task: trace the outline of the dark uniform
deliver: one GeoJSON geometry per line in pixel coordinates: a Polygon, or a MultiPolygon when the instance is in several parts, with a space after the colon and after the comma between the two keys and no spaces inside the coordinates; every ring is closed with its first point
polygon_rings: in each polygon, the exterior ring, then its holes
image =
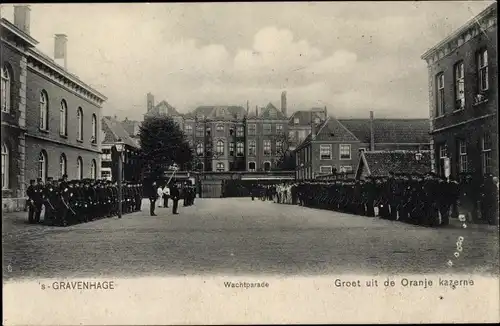
{"type": "Polygon", "coordinates": [[[178,202],[180,198],[180,191],[177,185],[175,184],[174,184],[171,189],[171,197],[173,201],[172,210],[173,210],[173,214],[178,214],[177,209],[178,211],[178,202]]]}
{"type": "Polygon", "coordinates": [[[35,198],[35,186],[36,188],[35,180],[30,180],[30,184],[27,189],[26,192],[27,193],[28,219],[29,223],[33,223],[35,218],[36,211],[35,198]]]}

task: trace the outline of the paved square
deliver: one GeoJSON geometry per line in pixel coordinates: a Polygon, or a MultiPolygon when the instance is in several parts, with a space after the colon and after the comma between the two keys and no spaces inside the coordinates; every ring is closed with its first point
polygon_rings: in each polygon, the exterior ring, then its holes
{"type": "Polygon", "coordinates": [[[171,208],[156,208],[157,216],[148,216],[149,208],[146,199],[141,212],[125,215],[122,219],[110,218],[63,228],[27,224],[24,212],[7,215],[3,218],[4,279],[18,278],[116,276],[181,275],[215,273],[235,275],[268,273],[287,275],[308,275],[354,273],[384,274],[389,273],[438,273],[457,272],[498,274],[499,262],[498,233],[491,229],[429,228],[366,217],[289,205],[284,205],[245,198],[228,198],[224,199],[197,199],[194,206],[180,208],[180,215],[172,215],[171,208]],[[464,236],[463,249],[458,259],[454,257],[457,239],[464,236]],[[453,261],[453,267],[446,266],[449,260],[453,261]]]}

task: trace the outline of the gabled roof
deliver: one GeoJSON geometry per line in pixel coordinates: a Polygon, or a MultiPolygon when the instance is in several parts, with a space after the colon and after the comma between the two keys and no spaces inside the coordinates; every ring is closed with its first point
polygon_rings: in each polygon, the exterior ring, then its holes
{"type": "Polygon", "coordinates": [[[422,154],[420,162],[416,158],[417,151],[411,151],[397,150],[395,151],[370,151],[362,152],[356,175],[360,175],[363,168],[366,168],[370,175],[375,176],[388,176],[389,172],[398,173],[407,173],[405,174],[417,173],[424,174],[431,171],[431,155],[430,151],[419,151],[422,154]]]}
{"type": "MultiPolygon", "coordinates": [[[[328,116],[328,119],[322,123],[314,127],[314,132],[316,136],[314,141],[330,141],[335,142],[339,141],[348,143],[359,142],[359,139],[351,132],[341,123],[336,119],[328,116]]],[[[299,147],[299,148],[313,141],[311,133],[309,134],[303,142],[299,147]]]]}
{"type": "Polygon", "coordinates": [[[246,115],[246,110],[241,106],[229,106],[225,105],[223,106],[200,106],[190,113],[195,116],[195,117],[201,115],[206,118],[217,119],[236,119],[239,115],[242,117],[246,115]]]}
{"type": "Polygon", "coordinates": [[[314,109],[308,110],[303,110],[295,111],[289,119],[289,125],[292,126],[297,125],[301,126],[310,125],[312,121],[316,118],[318,118],[323,121],[327,118],[324,109],[312,108],[314,109]],[[295,118],[299,119],[299,123],[295,125],[295,118]]]}
{"type": "Polygon", "coordinates": [[[121,139],[125,144],[135,148],[139,148],[138,143],[131,138],[128,133],[123,126],[119,121],[109,116],[102,117],[102,131],[106,134],[102,142],[103,143],[114,143],[121,139]]]}
{"type": "MultiPolygon", "coordinates": [[[[374,139],[375,143],[413,143],[417,144],[430,143],[430,137],[429,132],[430,128],[428,119],[374,119],[373,123],[374,133],[374,139]]],[[[340,122],[348,129],[363,143],[370,143],[370,119],[339,119],[340,122]]]]}
{"type": "Polygon", "coordinates": [[[163,100],[155,106],[153,110],[157,110],[159,114],[163,112],[170,116],[179,115],[180,115],[176,108],[175,108],[166,101],[164,100],[163,100]]]}
{"type": "Polygon", "coordinates": [[[269,103],[266,107],[262,108],[258,117],[260,119],[264,119],[287,120],[286,116],[271,103],[269,103]]]}

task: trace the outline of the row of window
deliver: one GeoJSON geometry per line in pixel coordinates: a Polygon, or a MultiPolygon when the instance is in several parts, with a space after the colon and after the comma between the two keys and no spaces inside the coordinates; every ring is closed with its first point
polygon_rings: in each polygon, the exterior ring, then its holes
{"type": "MultiPolygon", "coordinates": [[[[225,142],[219,139],[216,143],[216,149],[215,153],[218,155],[225,155],[225,142]]],[[[256,148],[257,148],[255,139],[248,142],[248,156],[255,156],[257,152],[256,148]]],[[[272,154],[271,147],[271,140],[263,140],[263,149],[264,155],[269,156],[272,154]]],[[[244,156],[244,142],[236,142],[236,156],[244,156]]],[[[198,156],[203,156],[205,152],[204,146],[201,142],[196,145],[196,152],[198,156]]],[[[234,157],[235,153],[235,143],[230,141],[229,146],[229,155],[234,157]]],[[[283,148],[283,143],[280,141],[276,141],[275,144],[276,153],[278,154],[283,148]]],[[[209,150],[207,147],[207,152],[209,150]]]]}
{"type": "MultiPolygon", "coordinates": [[[[466,73],[463,61],[459,61],[454,66],[454,95],[455,101],[454,106],[454,110],[461,110],[465,108],[465,73],[466,73]]],[[[488,53],[486,49],[482,49],[477,54],[477,65],[478,87],[479,93],[485,92],[489,89],[488,58],[488,53]]],[[[436,75],[436,116],[439,117],[445,115],[445,79],[444,72],[441,72],[436,75]]],[[[477,95],[481,97],[481,94],[477,95]]]]}
{"type": "MultiPolygon", "coordinates": [[[[329,166],[320,166],[320,174],[332,174],[333,172],[333,166],[327,165],[329,166]]],[[[353,170],[351,165],[344,165],[339,167],[339,170],[336,171],[339,173],[349,173],[353,171],[353,170]]]]}
{"type": "MultiPolygon", "coordinates": [[[[492,142],[490,133],[485,133],[481,138],[481,165],[483,174],[487,174],[492,172],[492,142]]],[[[467,147],[467,141],[464,139],[457,139],[457,155],[458,173],[465,173],[469,172],[469,165],[467,147]]],[[[439,155],[438,166],[438,170],[440,173],[444,173],[444,159],[449,157],[448,148],[447,144],[443,143],[438,145],[437,146],[439,155]]]]}
{"type": "MultiPolygon", "coordinates": [[[[332,158],[332,145],[330,144],[324,144],[320,145],[320,159],[323,160],[331,160],[332,158]]],[[[351,160],[351,145],[349,144],[340,144],[339,146],[340,160],[351,160]]]]}
{"type": "MultiPolygon", "coordinates": [[[[12,85],[13,81],[10,71],[7,66],[3,66],[1,72],[1,108],[2,112],[9,113],[11,112],[12,85]]],[[[41,90],[39,98],[39,115],[40,113],[39,126],[40,130],[47,131],[49,130],[49,99],[48,94],[45,90],[41,90]]],[[[68,133],[67,127],[68,117],[68,108],[67,103],[64,99],[59,103],[60,107],[59,112],[60,117],[59,132],[62,137],[67,137],[68,133]]],[[[84,123],[83,124],[84,113],[82,107],[77,107],[77,140],[83,141],[83,137],[84,123]]],[[[97,117],[94,113],[92,116],[92,128],[91,143],[96,144],[97,142],[97,117]]]]}
{"type": "MultiPolygon", "coordinates": [[[[251,161],[249,162],[248,163],[248,171],[250,172],[254,172],[257,170],[255,161],[251,161]]],[[[222,162],[217,162],[216,167],[216,171],[219,172],[224,172],[225,170],[225,164],[222,162]]],[[[264,171],[270,171],[272,166],[272,165],[270,161],[264,161],[263,163],[264,171]]],[[[197,168],[197,170],[204,170],[204,164],[202,163],[198,163],[197,168]]]]}
{"type": "MultiPolygon", "coordinates": [[[[199,125],[196,129],[196,137],[203,137],[206,133],[207,137],[211,135],[211,128],[209,127],[205,128],[199,125]]],[[[263,134],[272,134],[272,124],[263,124],[263,134]]],[[[256,124],[248,124],[248,131],[249,135],[256,135],[256,124]]],[[[244,137],[244,127],[239,125],[236,129],[236,137],[244,137]]],[[[184,132],[189,135],[193,133],[193,125],[185,125],[184,132]]],[[[224,125],[220,124],[216,125],[216,132],[224,132],[224,125]]],[[[276,127],[276,132],[279,133],[283,131],[283,125],[279,124],[276,127]]],[[[232,126],[229,130],[230,136],[234,136],[234,129],[232,126]]]]}
{"type": "MultiPolygon", "coordinates": [[[[2,144],[1,161],[1,169],[2,189],[9,189],[10,154],[9,150],[6,144],[2,144]]],[[[38,160],[38,175],[37,177],[43,180],[47,180],[48,163],[47,155],[46,151],[42,150],[39,155],[38,160]]],[[[59,162],[59,179],[65,174],[67,174],[67,160],[64,153],[60,155],[59,162]]],[[[77,179],[83,179],[83,159],[80,157],[77,158],[76,173],[77,179]]],[[[90,178],[95,179],[97,174],[97,167],[96,162],[93,158],[90,163],[90,178]]]]}

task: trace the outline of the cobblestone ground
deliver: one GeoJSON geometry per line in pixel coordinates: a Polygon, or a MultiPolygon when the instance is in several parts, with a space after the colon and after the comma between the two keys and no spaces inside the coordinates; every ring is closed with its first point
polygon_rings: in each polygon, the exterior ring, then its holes
{"type": "Polygon", "coordinates": [[[25,213],[15,213],[3,216],[3,234],[2,239],[4,252],[3,279],[53,277],[65,277],[175,275],[218,273],[235,275],[268,273],[288,275],[297,274],[308,275],[354,273],[386,274],[397,273],[437,273],[458,272],[487,274],[498,273],[499,263],[498,229],[451,226],[444,228],[429,228],[409,225],[398,222],[289,205],[284,205],[242,198],[225,199],[197,199],[193,207],[180,207],[180,215],[172,215],[171,209],[156,208],[158,216],[150,217],[148,204],[143,205],[142,212],[125,215],[122,219],[110,218],[64,228],[27,224],[25,213]],[[461,235],[464,239],[460,256],[455,259],[456,242],[461,235]],[[446,265],[450,259],[454,262],[452,268],[446,265]]]}

